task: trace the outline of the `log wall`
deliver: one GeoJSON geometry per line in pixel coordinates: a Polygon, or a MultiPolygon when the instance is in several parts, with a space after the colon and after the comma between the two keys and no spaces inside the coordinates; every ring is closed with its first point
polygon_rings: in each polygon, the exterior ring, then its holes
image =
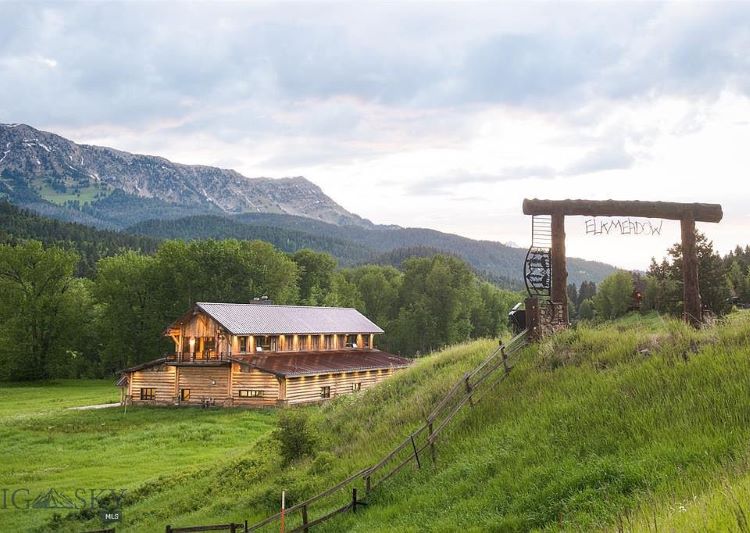
{"type": "Polygon", "coordinates": [[[362,391],[382,381],[395,373],[399,369],[383,369],[357,372],[310,376],[290,377],[286,379],[286,403],[293,404],[320,401],[325,399],[321,397],[321,388],[328,385],[331,389],[330,399],[340,395],[353,393],[352,385],[360,382],[362,391]]]}
{"type": "Polygon", "coordinates": [[[161,365],[136,371],[132,373],[129,381],[129,393],[134,403],[153,404],[170,404],[175,402],[175,390],[176,374],[174,366],[161,365]],[[155,400],[140,400],[140,388],[154,388],[155,400]]]}
{"type": "Polygon", "coordinates": [[[231,401],[232,405],[245,405],[249,406],[268,405],[275,405],[280,398],[280,388],[279,379],[275,376],[271,374],[263,372],[253,368],[248,371],[243,371],[243,365],[233,364],[231,380],[231,401]],[[263,390],[263,398],[244,397],[240,397],[239,390],[263,390]]]}
{"type": "Polygon", "coordinates": [[[178,374],[179,376],[176,394],[179,394],[179,389],[190,389],[190,399],[180,403],[197,404],[201,404],[202,400],[207,399],[212,399],[217,402],[223,402],[229,399],[229,381],[230,369],[229,365],[217,367],[185,366],[179,367],[178,374]]]}

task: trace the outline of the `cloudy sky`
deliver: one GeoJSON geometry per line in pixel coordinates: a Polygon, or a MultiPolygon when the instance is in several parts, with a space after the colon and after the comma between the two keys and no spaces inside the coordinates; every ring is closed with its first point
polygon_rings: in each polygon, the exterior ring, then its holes
{"type": "MultiPolygon", "coordinates": [[[[0,2],[0,122],[23,122],[81,142],[164,156],[176,161],[233,168],[250,177],[306,176],[346,208],[378,223],[428,227],[472,237],[529,245],[531,221],[520,212],[524,197],[721,202],[725,215],[721,224],[699,224],[722,252],[750,241],[750,3],[482,3],[464,2],[364,3],[34,2],[0,2]]],[[[568,253],[632,268],[646,268],[649,260],[679,238],[678,223],[665,223],[662,237],[586,236],[583,217],[567,219],[568,253]]]]}

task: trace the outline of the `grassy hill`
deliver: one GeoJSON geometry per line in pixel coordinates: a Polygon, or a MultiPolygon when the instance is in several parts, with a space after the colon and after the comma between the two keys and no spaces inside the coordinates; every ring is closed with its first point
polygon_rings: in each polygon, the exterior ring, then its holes
{"type": "MultiPolygon", "coordinates": [[[[444,531],[611,530],[746,531],[750,502],[749,448],[750,424],[750,313],[742,312],[709,329],[695,331],[679,322],[635,315],[598,327],[580,326],[525,351],[508,379],[477,405],[462,412],[437,443],[437,462],[433,466],[425,456],[422,470],[409,467],[371,494],[368,507],[336,518],[316,531],[444,531]]],[[[249,419],[232,437],[234,443],[246,430],[249,442],[225,453],[140,478],[126,498],[121,531],[163,531],[164,524],[193,525],[259,519],[276,511],[283,488],[291,505],[374,463],[422,422],[426,413],[463,373],[481,361],[497,343],[481,341],[448,349],[417,361],[414,366],[380,386],[318,406],[301,409],[319,437],[315,454],[285,467],[279,458],[276,440],[249,419]]],[[[139,428],[153,432],[152,421],[164,418],[193,433],[209,427],[207,417],[252,417],[244,414],[141,408],[107,419],[109,434],[124,435],[118,424],[126,424],[136,440],[139,428]]],[[[97,527],[98,521],[81,511],[47,525],[71,531],[97,527]]],[[[166,445],[157,448],[163,463],[189,455],[200,441],[176,439],[174,452],[166,445]]],[[[66,415],[68,423],[89,427],[104,415],[84,412],[66,415]]],[[[222,438],[205,445],[204,451],[225,445],[222,438]]],[[[143,445],[153,450],[148,438],[143,445]]]]}

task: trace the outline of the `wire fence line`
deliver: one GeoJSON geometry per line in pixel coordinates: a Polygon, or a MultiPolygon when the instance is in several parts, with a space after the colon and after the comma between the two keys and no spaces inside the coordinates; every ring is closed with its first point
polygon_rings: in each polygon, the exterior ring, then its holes
{"type": "Polygon", "coordinates": [[[308,532],[310,528],[326,521],[341,513],[349,511],[356,513],[358,508],[367,505],[366,499],[373,490],[394,476],[410,464],[421,469],[428,449],[432,464],[436,462],[436,441],[441,433],[466,404],[473,406],[481,400],[509,375],[514,360],[523,347],[528,344],[528,330],[523,330],[506,344],[502,344],[473,369],[462,376],[433,408],[422,425],[408,436],[376,464],[355,473],[334,486],[306,500],[253,524],[246,522],[200,526],[178,527],[166,526],[165,533],[180,533],[208,531],[252,532],[278,530],[283,522],[286,533],[308,532]],[[316,509],[321,515],[314,518],[310,517],[316,509]]]}

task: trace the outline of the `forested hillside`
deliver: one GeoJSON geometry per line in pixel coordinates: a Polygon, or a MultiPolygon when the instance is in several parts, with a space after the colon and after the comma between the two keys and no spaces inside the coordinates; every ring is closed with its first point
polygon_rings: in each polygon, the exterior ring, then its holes
{"type": "MultiPolygon", "coordinates": [[[[227,217],[206,215],[169,220],[151,220],[140,223],[127,229],[131,234],[148,236],[161,239],[181,239],[185,240],[208,239],[225,239],[262,240],[270,243],[285,252],[295,252],[305,247],[330,254],[337,258],[343,266],[369,262],[375,254],[373,249],[359,242],[335,235],[333,231],[328,230],[313,232],[281,225],[241,224],[227,217]]],[[[314,222],[305,220],[306,224],[301,224],[299,228],[315,227],[314,222]]]]}
{"type": "Polygon", "coordinates": [[[53,245],[76,252],[80,258],[74,269],[79,276],[88,277],[93,275],[96,263],[99,259],[129,250],[134,250],[146,253],[153,253],[158,245],[158,239],[115,231],[101,230],[86,225],[61,221],[41,216],[28,210],[21,209],[5,201],[0,201],[0,243],[14,244],[30,239],[38,240],[47,245],[53,245]]]}
{"type": "MultiPolygon", "coordinates": [[[[289,215],[262,213],[250,213],[229,217],[196,216],[175,220],[152,220],[129,227],[127,231],[152,237],[189,239],[198,238],[246,238],[256,235],[268,235],[276,245],[283,249],[305,239],[315,244],[314,248],[331,253],[343,264],[347,265],[373,261],[383,263],[396,264],[403,260],[405,250],[419,251],[425,248],[460,257],[480,273],[507,286],[517,287],[522,283],[523,263],[527,249],[511,247],[492,241],[480,241],[428,229],[376,225],[365,227],[349,225],[343,226],[289,215]]],[[[615,270],[611,265],[569,257],[568,261],[569,281],[578,284],[585,281],[599,282],[615,270]]]]}

